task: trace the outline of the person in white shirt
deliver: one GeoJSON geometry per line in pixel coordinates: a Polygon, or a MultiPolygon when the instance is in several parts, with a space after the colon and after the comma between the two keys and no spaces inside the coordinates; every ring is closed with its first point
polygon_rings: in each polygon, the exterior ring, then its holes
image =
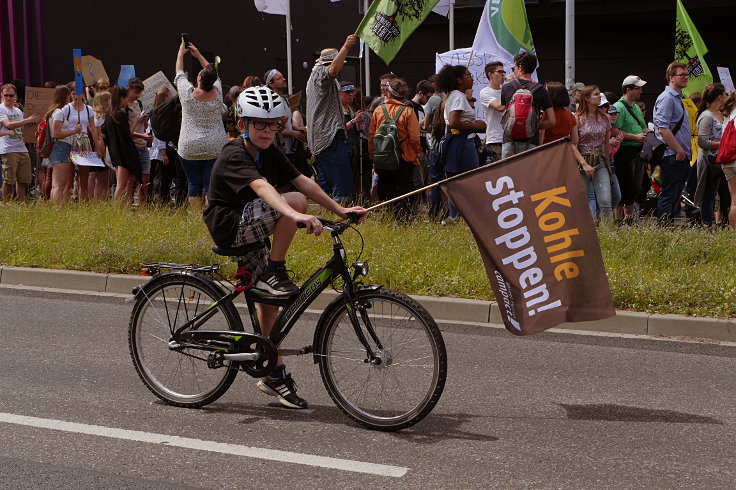
{"type": "Polygon", "coordinates": [[[480,101],[484,109],[486,125],[486,137],[485,142],[487,149],[495,155],[495,159],[501,159],[503,136],[503,129],[501,123],[502,115],[505,110],[505,106],[501,102],[501,85],[503,84],[506,73],[502,62],[498,61],[494,61],[486,65],[484,70],[489,80],[489,85],[480,91],[480,101]]]}
{"type": "MultiPolygon", "coordinates": [[[[74,135],[80,134],[86,131],[88,127],[95,127],[94,112],[84,102],[84,96],[80,94],[70,95],[70,91],[57,87],[54,94],[54,100],[45,118],[51,121],[51,135],[54,139],[53,149],[49,157],[49,163],[53,166],[51,197],[51,202],[61,202],[69,199],[69,192],[74,181],[75,168],[70,155],[74,135]],[[69,101],[71,96],[71,103],[64,104],[64,100],[69,101]]],[[[79,200],[87,200],[88,167],[79,166],[79,200]]]]}
{"type": "Polygon", "coordinates": [[[38,124],[41,119],[39,115],[34,115],[24,118],[23,112],[16,106],[17,98],[17,88],[11,84],[4,84],[2,88],[2,104],[0,104],[0,129],[5,135],[0,138],[0,158],[2,162],[2,193],[4,201],[9,201],[12,197],[12,189],[15,185],[17,200],[24,201],[26,197],[26,186],[31,183],[32,174],[30,157],[23,141],[23,125],[38,124]]]}

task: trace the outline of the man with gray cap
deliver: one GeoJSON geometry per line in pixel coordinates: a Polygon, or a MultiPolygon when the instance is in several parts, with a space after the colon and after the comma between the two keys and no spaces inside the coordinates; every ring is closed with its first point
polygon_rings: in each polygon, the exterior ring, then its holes
{"type": "Polygon", "coordinates": [[[339,52],[333,48],[323,49],[312,71],[306,86],[307,106],[307,140],[310,148],[316,159],[316,166],[318,171],[317,182],[324,191],[336,201],[341,202],[347,201],[352,192],[353,182],[353,172],[350,163],[346,138],[346,130],[339,95],[339,84],[336,79],[342,68],[349,50],[354,46],[358,38],[354,35],[349,35],[339,52]]]}
{"type": "Polygon", "coordinates": [[[570,89],[570,104],[568,108],[574,115],[577,110],[578,105],[580,102],[580,96],[582,91],[585,86],[582,82],[575,82],[570,89]]]}
{"type": "Polygon", "coordinates": [[[618,110],[619,115],[613,126],[621,130],[624,138],[615,157],[615,169],[621,192],[621,200],[619,206],[623,207],[624,218],[629,226],[633,221],[634,207],[633,205],[641,189],[644,167],[639,155],[646,136],[648,128],[637,102],[642,94],[643,87],[647,82],[635,75],[629,75],[622,81],[622,96],[614,105],[618,110]]]}

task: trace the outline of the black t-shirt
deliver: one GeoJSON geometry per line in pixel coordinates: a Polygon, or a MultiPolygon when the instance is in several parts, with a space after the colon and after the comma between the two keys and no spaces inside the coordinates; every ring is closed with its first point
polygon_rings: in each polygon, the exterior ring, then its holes
{"type": "MultiPolygon", "coordinates": [[[[543,87],[533,92],[533,99],[536,109],[541,113],[547,109],[552,107],[552,103],[551,98],[547,90],[543,87]]],[[[512,83],[506,83],[502,86],[501,93],[501,104],[507,107],[517,89],[512,83]]],[[[531,80],[517,79],[523,89],[531,90],[538,83],[531,80]]],[[[539,145],[539,133],[528,140],[514,140],[517,141],[525,141],[531,144],[539,145]]],[[[503,139],[503,143],[515,141],[504,133],[503,139]]]]}
{"type": "Polygon", "coordinates": [[[237,138],[224,146],[213,167],[208,194],[208,204],[203,214],[204,221],[215,243],[220,246],[231,246],[235,239],[239,222],[245,205],[259,197],[249,184],[258,179],[264,179],[275,187],[279,187],[302,175],[290,162],[280,149],[273,144],[267,149],[260,152],[259,167],[245,147],[242,138],[237,138]]]}

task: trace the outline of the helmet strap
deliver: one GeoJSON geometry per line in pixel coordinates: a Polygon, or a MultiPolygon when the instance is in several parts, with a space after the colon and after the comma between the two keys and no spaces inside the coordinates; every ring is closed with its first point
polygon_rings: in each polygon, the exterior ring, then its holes
{"type": "MultiPolygon", "coordinates": [[[[262,150],[252,143],[249,137],[248,119],[245,119],[245,132],[241,133],[241,136],[245,142],[256,147],[256,155],[255,162],[258,169],[262,169],[261,154],[262,150]]],[[[246,148],[247,150],[247,143],[246,148]]]]}

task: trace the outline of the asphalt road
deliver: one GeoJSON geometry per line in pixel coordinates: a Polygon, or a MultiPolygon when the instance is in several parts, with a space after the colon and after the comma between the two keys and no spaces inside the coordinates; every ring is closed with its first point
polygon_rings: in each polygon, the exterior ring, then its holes
{"type": "MultiPolygon", "coordinates": [[[[127,327],[131,306],[119,300],[0,289],[0,488],[244,488],[264,487],[283,488],[733,488],[736,479],[734,442],[736,418],[736,350],[735,346],[545,333],[531,338],[516,338],[502,330],[469,326],[442,325],[449,356],[448,382],[439,404],[425,420],[405,431],[391,434],[366,430],[352,423],[333,405],[309,356],[290,359],[289,366],[311,408],[303,411],[285,410],[255,388],[254,380],[241,373],[226,396],[203,409],[189,410],[167,406],[154,397],[139,380],[128,354],[127,327]],[[286,453],[288,462],[276,461],[286,453]]],[[[309,344],[314,315],[292,333],[294,348],[309,344]]]]}

